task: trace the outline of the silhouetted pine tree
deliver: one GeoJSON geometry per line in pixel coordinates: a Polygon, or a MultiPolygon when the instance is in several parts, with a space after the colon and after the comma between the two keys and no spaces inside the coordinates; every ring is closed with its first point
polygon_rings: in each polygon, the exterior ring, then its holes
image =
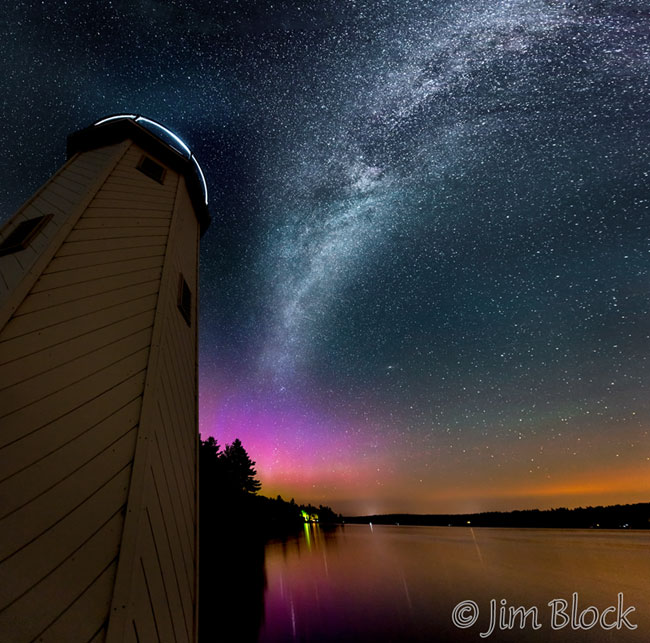
{"type": "Polygon", "coordinates": [[[255,463],[249,456],[239,439],[235,439],[233,443],[226,446],[219,458],[224,467],[228,482],[233,486],[233,490],[237,492],[255,494],[261,489],[261,483],[254,477],[258,474],[254,467],[255,463]]]}

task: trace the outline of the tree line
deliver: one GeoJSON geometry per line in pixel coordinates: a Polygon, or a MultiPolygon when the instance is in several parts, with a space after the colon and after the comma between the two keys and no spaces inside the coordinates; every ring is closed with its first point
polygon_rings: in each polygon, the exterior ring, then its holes
{"type": "Polygon", "coordinates": [[[213,436],[200,441],[199,454],[201,520],[209,522],[216,519],[241,520],[248,522],[255,521],[258,530],[268,537],[279,536],[296,526],[300,526],[306,522],[330,523],[339,521],[340,517],[330,507],[297,504],[294,499],[286,501],[279,495],[274,499],[259,495],[261,484],[257,477],[256,464],[250,457],[238,438],[222,450],[213,436]]]}
{"type": "Polygon", "coordinates": [[[284,538],[303,531],[306,520],[324,523],[338,522],[341,518],[329,507],[297,504],[293,499],[286,501],[279,496],[271,498],[260,495],[261,485],[253,461],[238,438],[222,449],[213,436],[199,442],[199,640],[203,642],[215,641],[244,643],[256,641],[264,613],[264,590],[266,582],[264,563],[264,545],[269,538],[284,538]]]}
{"type": "Polygon", "coordinates": [[[391,524],[433,526],[509,527],[514,528],[560,528],[583,529],[650,529],[650,503],[638,503],[636,504],[566,508],[519,510],[507,512],[488,512],[469,514],[393,514],[366,516],[346,517],[344,522],[355,523],[391,524]]]}

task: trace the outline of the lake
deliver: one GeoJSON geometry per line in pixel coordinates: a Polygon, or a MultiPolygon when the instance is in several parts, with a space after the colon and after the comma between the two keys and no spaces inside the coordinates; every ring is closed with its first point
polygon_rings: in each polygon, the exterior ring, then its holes
{"type": "Polygon", "coordinates": [[[300,537],[268,543],[265,550],[264,614],[259,643],[369,641],[380,643],[408,641],[650,641],[650,532],[623,530],[554,530],[348,525],[326,528],[308,524],[300,537]],[[461,628],[452,622],[453,611],[462,601],[474,601],[457,607],[455,617],[461,628]],[[523,611],[528,610],[523,629],[520,628],[523,611]]]}

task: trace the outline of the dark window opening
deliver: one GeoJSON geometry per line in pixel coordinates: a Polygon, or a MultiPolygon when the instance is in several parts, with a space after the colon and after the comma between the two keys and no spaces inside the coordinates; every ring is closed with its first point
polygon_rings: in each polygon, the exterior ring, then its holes
{"type": "Polygon", "coordinates": [[[178,299],[177,304],[180,311],[188,326],[191,326],[191,313],[192,297],[190,289],[182,274],[179,277],[178,299]]]}
{"type": "Polygon", "coordinates": [[[166,171],[164,167],[147,156],[143,156],[136,168],[149,177],[162,184],[166,171]]]}
{"type": "Polygon", "coordinates": [[[0,244],[0,256],[11,254],[26,249],[52,218],[53,214],[48,214],[43,216],[30,219],[19,223],[16,227],[0,244]]]}

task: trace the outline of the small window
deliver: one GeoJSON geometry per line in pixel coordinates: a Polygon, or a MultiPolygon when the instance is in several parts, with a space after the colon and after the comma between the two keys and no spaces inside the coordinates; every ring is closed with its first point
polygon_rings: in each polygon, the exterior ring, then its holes
{"type": "Polygon", "coordinates": [[[147,156],[143,156],[138,164],[137,169],[154,180],[162,184],[166,171],[164,167],[147,156]]]}
{"type": "Polygon", "coordinates": [[[53,215],[49,214],[43,216],[30,219],[19,223],[16,227],[0,244],[0,256],[6,255],[18,252],[27,248],[30,244],[43,229],[51,219],[53,215]]]}
{"type": "Polygon", "coordinates": [[[180,311],[188,326],[191,326],[191,313],[192,297],[190,289],[182,274],[179,277],[178,299],[177,304],[180,311]]]}

